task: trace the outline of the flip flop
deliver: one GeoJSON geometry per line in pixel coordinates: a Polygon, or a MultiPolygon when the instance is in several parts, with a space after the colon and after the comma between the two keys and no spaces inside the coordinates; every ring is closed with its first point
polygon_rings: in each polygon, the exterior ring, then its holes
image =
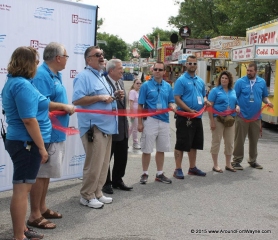
{"type": "Polygon", "coordinates": [[[57,219],[62,218],[62,214],[59,213],[49,209],[47,209],[42,215],[44,218],[49,219],[57,219]]]}
{"type": "Polygon", "coordinates": [[[50,223],[53,223],[49,221],[44,218],[45,217],[41,217],[33,221],[32,222],[28,220],[27,223],[27,225],[38,228],[45,229],[52,229],[56,228],[56,227],[55,223],[54,226],[48,227],[50,226],[46,226],[50,223]],[[42,220],[46,220],[47,221],[44,221],[42,220]]]}
{"type": "Polygon", "coordinates": [[[221,169],[218,170],[213,167],[212,170],[219,173],[223,173],[223,170],[221,169]]]}

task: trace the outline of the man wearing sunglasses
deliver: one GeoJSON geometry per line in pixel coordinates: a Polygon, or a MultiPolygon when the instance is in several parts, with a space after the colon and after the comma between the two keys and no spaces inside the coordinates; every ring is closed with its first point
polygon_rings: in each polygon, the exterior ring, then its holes
{"type": "MultiPolygon", "coordinates": [[[[202,119],[201,120],[202,115],[194,118],[189,118],[177,115],[176,120],[176,129],[177,127],[176,135],[175,156],[176,168],[173,176],[178,179],[184,179],[184,175],[182,169],[182,165],[183,151],[188,152],[189,163],[189,167],[188,174],[193,175],[202,176],[206,176],[206,173],[197,168],[196,165],[197,149],[203,150],[203,145],[204,141],[202,119]]],[[[188,56],[186,64],[187,71],[181,76],[176,80],[174,88],[174,94],[176,103],[178,106],[178,110],[187,112],[192,113],[196,113],[202,109],[207,102],[205,87],[204,81],[199,77],[195,74],[197,67],[197,60],[195,56],[188,56]]]]}
{"type": "MultiPolygon", "coordinates": [[[[80,201],[82,205],[97,209],[102,208],[104,204],[112,203],[112,198],[103,195],[102,190],[104,184],[106,180],[109,165],[112,140],[112,134],[118,133],[118,120],[117,116],[100,114],[78,113],[77,116],[81,140],[86,154],[83,172],[83,180],[82,187],[80,191],[81,196],[80,201]]],[[[92,46],[87,48],[84,54],[86,68],[75,77],[73,85],[73,96],[72,101],[79,109],[92,110],[99,110],[112,111],[117,110],[117,105],[114,99],[114,93],[112,88],[108,83],[102,73],[105,66],[104,56],[102,50],[97,46],[92,46]]]]}
{"type": "MultiPolygon", "coordinates": [[[[170,141],[169,118],[169,112],[152,116],[145,119],[138,118],[138,131],[142,132],[141,141],[142,159],[143,173],[140,180],[140,184],[146,184],[148,179],[148,169],[151,158],[151,153],[153,152],[154,144],[156,144],[156,153],[155,157],[157,169],[155,181],[169,184],[173,182],[163,174],[164,157],[164,152],[170,152],[170,141]]],[[[153,78],[143,84],[140,89],[138,101],[138,110],[147,109],[153,110],[170,108],[175,111],[173,91],[170,85],[162,78],[165,73],[165,67],[163,62],[158,62],[154,64],[152,75],[153,73],[153,78]]]]}

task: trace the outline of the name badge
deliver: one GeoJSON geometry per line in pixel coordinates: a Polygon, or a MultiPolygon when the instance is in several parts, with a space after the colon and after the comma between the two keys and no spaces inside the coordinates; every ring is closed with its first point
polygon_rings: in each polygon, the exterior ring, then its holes
{"type": "Polygon", "coordinates": [[[254,94],[252,92],[250,95],[250,102],[254,102],[254,94]]]}
{"type": "Polygon", "coordinates": [[[112,111],[116,111],[116,101],[115,100],[111,103],[112,105],[112,111]]]}
{"type": "Polygon", "coordinates": [[[162,103],[157,103],[156,106],[157,109],[162,109],[162,103]]]}
{"type": "Polygon", "coordinates": [[[200,96],[197,96],[197,100],[198,104],[202,104],[202,100],[200,96]]]}

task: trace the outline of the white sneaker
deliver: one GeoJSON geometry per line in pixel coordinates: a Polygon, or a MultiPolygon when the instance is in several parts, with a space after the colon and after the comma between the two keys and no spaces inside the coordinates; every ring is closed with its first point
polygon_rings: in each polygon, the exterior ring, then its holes
{"type": "Polygon", "coordinates": [[[141,149],[141,148],[140,144],[136,143],[134,143],[133,146],[134,149],[141,149]]]}
{"type": "Polygon", "coordinates": [[[96,199],[97,198],[90,199],[92,200],[87,200],[82,197],[80,199],[80,204],[82,204],[82,205],[97,209],[100,208],[102,208],[104,204],[96,199]]]}
{"type": "Polygon", "coordinates": [[[112,203],[113,199],[111,197],[107,197],[103,195],[101,198],[98,198],[98,201],[102,203],[107,204],[112,203]]]}

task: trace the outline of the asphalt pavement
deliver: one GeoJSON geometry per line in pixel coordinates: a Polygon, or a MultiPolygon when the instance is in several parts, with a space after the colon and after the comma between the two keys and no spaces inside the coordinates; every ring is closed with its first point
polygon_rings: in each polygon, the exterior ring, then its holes
{"type": "MultiPolygon", "coordinates": [[[[204,150],[197,152],[197,167],[208,173],[206,177],[191,176],[186,174],[184,180],[179,180],[172,177],[175,168],[175,164],[173,151],[175,143],[175,121],[171,112],[170,117],[172,152],[165,153],[164,174],[172,179],[172,184],[166,184],[155,182],[156,167],[153,154],[149,170],[149,182],[145,185],[140,185],[139,180],[142,173],[141,160],[141,154],[139,150],[133,151],[131,138],[130,143],[128,163],[124,180],[127,185],[133,186],[133,191],[127,192],[115,189],[113,196],[113,203],[105,205],[103,209],[94,210],[79,204],[81,179],[73,179],[64,181],[52,182],[47,197],[47,203],[48,207],[64,214],[62,219],[52,220],[57,224],[57,228],[53,230],[36,230],[45,234],[44,239],[59,240],[127,240],[210,239],[278,239],[278,200],[277,185],[278,181],[277,166],[278,150],[277,152],[278,130],[274,128],[263,129],[263,135],[258,144],[258,162],[265,168],[261,170],[253,169],[247,164],[248,150],[248,139],[245,144],[245,159],[242,164],[244,171],[217,173],[212,171],[212,161],[210,153],[211,134],[209,128],[209,122],[207,112],[203,116],[204,133],[205,137],[204,150]]],[[[12,227],[9,207],[12,191],[0,192],[0,240],[12,239],[12,227]]],[[[219,156],[219,163],[223,170],[225,166],[225,162],[222,144],[219,156]]],[[[186,152],[183,159],[183,171],[187,174],[188,166],[188,160],[186,152]]],[[[130,88],[131,82],[125,81],[126,90],[130,88]]]]}

